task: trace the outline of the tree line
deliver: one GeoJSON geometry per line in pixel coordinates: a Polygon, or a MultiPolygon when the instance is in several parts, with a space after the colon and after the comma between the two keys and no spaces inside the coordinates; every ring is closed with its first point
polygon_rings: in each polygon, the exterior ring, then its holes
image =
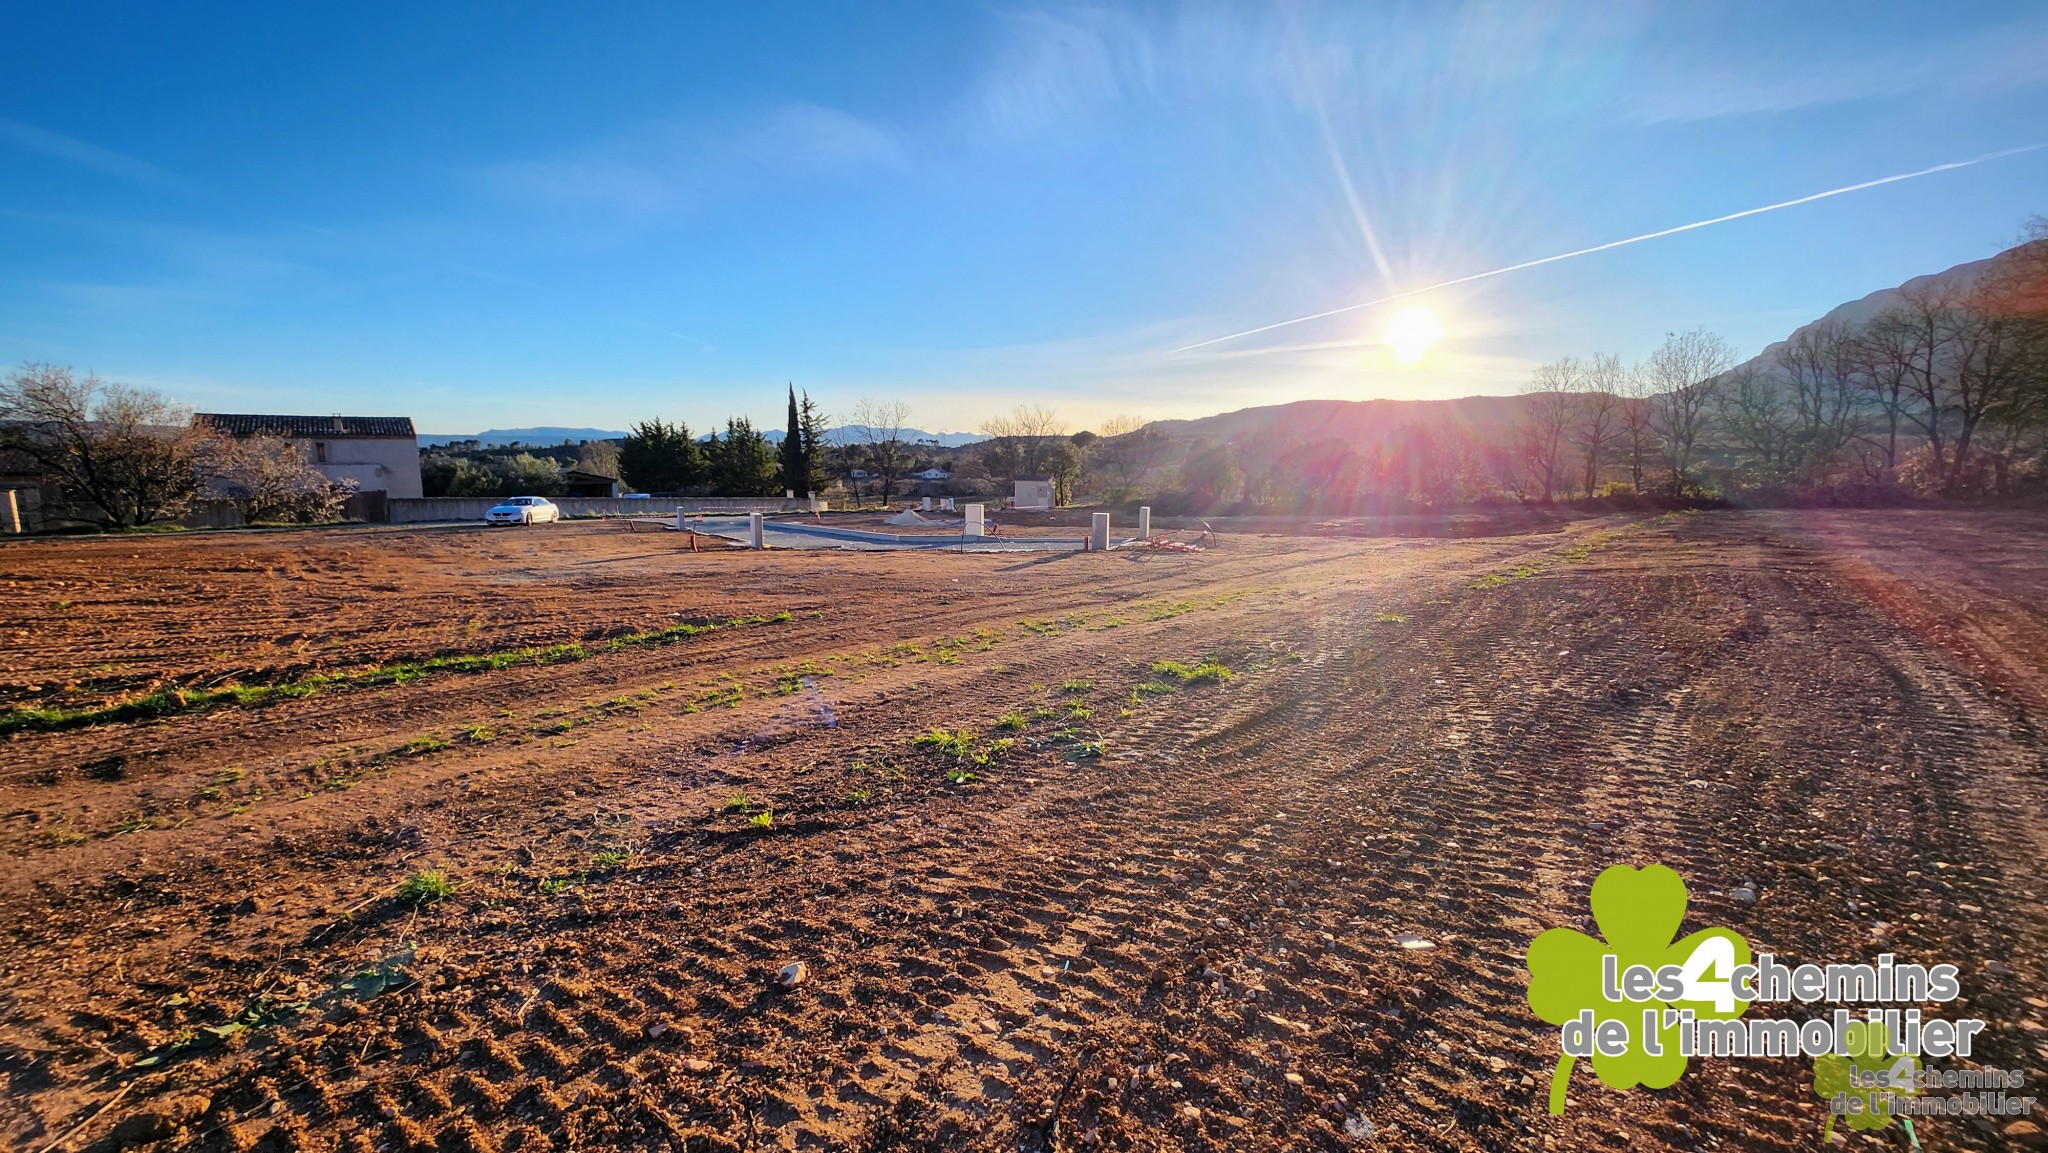
{"type": "Polygon", "coordinates": [[[1517,491],[1540,499],[1600,495],[1601,479],[1621,472],[1632,489],[1678,495],[1710,487],[1731,496],[1820,495],[1854,489],[1892,489],[1926,496],[1999,496],[2044,481],[2044,433],[2048,433],[2048,221],[2036,220],[2023,240],[1966,281],[1930,279],[1905,287],[1875,315],[1858,322],[1831,317],[1804,327],[1763,355],[1738,365],[1724,340],[1703,331],[1672,334],[1640,364],[1625,367],[1615,356],[1564,357],[1536,371],[1512,447],[1521,470],[1517,491]]]}

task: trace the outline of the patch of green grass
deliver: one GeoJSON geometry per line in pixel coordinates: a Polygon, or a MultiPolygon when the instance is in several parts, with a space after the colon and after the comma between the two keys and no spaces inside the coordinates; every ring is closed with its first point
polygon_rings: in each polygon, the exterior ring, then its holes
{"type": "Polygon", "coordinates": [[[770,831],[774,826],[772,810],[764,810],[748,818],[747,822],[748,826],[758,831],[770,831]]]}
{"type": "Polygon", "coordinates": [[[794,621],[793,613],[786,612],[695,624],[684,623],[657,630],[627,634],[598,643],[594,648],[579,642],[524,647],[481,654],[454,654],[314,675],[267,685],[233,685],[210,689],[167,688],[104,706],[75,709],[52,706],[10,709],[0,713],[0,734],[23,729],[57,729],[132,721],[205,710],[222,705],[249,705],[306,697],[333,690],[405,685],[436,674],[475,674],[524,665],[541,666],[586,659],[597,651],[664,645],[723,628],[747,627],[794,621]]]}
{"type": "Polygon", "coordinates": [[[1072,719],[1087,719],[1092,716],[1092,709],[1084,703],[1074,702],[1067,707],[1066,716],[1072,719]]]}
{"type": "Polygon", "coordinates": [[[1033,708],[1030,717],[1034,720],[1050,719],[1058,715],[1055,709],[1045,706],[1038,706],[1033,708]]]}
{"type": "Polygon", "coordinates": [[[1081,759],[1096,758],[1102,755],[1104,747],[1102,741],[1084,741],[1073,744],[1067,751],[1066,755],[1072,759],[1081,759]]]}
{"type": "Polygon", "coordinates": [[[458,887],[440,870],[425,869],[413,872],[402,881],[397,891],[397,899],[402,903],[417,907],[434,903],[452,896],[458,887]]]}
{"type": "Polygon", "coordinates": [[[1202,683],[1220,683],[1233,679],[1236,675],[1228,666],[1214,658],[1208,658],[1194,665],[1171,660],[1154,663],[1150,668],[1152,674],[1163,681],[1185,686],[1202,683]]]}
{"type": "Polygon", "coordinates": [[[629,861],[632,855],[630,851],[619,849],[607,849],[594,854],[591,859],[592,868],[603,869],[610,869],[619,867],[629,861]]]}
{"type": "Polygon", "coordinates": [[[844,799],[844,804],[848,807],[860,807],[868,805],[875,800],[876,794],[872,789],[864,788],[848,793],[844,799]]]}
{"type": "Polygon", "coordinates": [[[473,743],[488,743],[496,739],[498,734],[491,726],[480,724],[473,724],[459,729],[458,734],[464,739],[473,743]]]}
{"type": "Polygon", "coordinates": [[[1036,635],[1056,635],[1062,630],[1059,622],[1047,621],[1038,621],[1026,619],[1020,622],[1023,628],[1036,635]]]}
{"type": "Polygon", "coordinates": [[[930,749],[944,755],[956,758],[965,756],[972,750],[975,740],[974,734],[968,729],[953,730],[935,729],[914,738],[910,743],[915,747],[930,749]]]}
{"type": "Polygon", "coordinates": [[[971,783],[977,779],[976,774],[961,768],[954,768],[946,771],[945,777],[950,783],[962,785],[971,783]]]}
{"type": "Polygon", "coordinates": [[[587,874],[580,874],[543,878],[536,887],[543,896],[552,896],[581,885],[587,880],[587,874]]]}
{"type": "Polygon", "coordinates": [[[1087,693],[1094,687],[1092,681],[1076,678],[1071,678],[1062,682],[1059,687],[1061,693],[1070,695],[1087,693]]]}
{"type": "Polygon", "coordinates": [[[1389,623],[1398,624],[1407,623],[1409,619],[1406,615],[1398,613],[1381,611],[1375,614],[1374,619],[1376,623],[1389,623]]]}
{"type": "Polygon", "coordinates": [[[994,727],[1001,730],[1020,731],[1028,727],[1029,721],[1021,712],[1011,711],[1003,714],[996,719],[994,727]]]}
{"type": "Polygon", "coordinates": [[[121,835],[129,833],[148,830],[154,826],[154,821],[149,817],[139,814],[134,814],[124,818],[111,829],[111,835],[121,835]]]}
{"type": "Polygon", "coordinates": [[[449,748],[449,742],[434,736],[429,735],[415,738],[401,747],[400,752],[410,756],[422,756],[449,748]]]}
{"type": "Polygon", "coordinates": [[[746,812],[762,806],[762,802],[745,793],[733,793],[727,797],[722,806],[722,810],[729,813],[746,812]]]}

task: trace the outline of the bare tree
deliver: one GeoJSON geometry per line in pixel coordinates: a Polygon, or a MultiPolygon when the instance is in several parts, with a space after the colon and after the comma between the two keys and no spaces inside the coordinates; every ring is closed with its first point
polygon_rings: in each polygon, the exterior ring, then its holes
{"type": "Polygon", "coordinates": [[[1825,319],[1799,330],[1774,353],[1775,366],[1787,390],[1793,429],[1787,445],[1799,459],[1785,463],[1797,466],[1809,482],[1819,479],[1829,471],[1858,431],[1860,394],[1857,382],[1859,356],[1853,331],[1837,319],[1825,319]]]}
{"type": "Polygon", "coordinates": [[[1884,428],[1883,469],[1886,476],[1894,475],[1899,463],[1899,434],[1914,396],[1907,385],[1912,373],[1917,341],[1913,327],[1895,313],[1886,311],[1857,331],[1850,353],[1857,361],[1856,382],[1875,408],[1884,428]]]}
{"type": "Polygon", "coordinates": [[[1786,388],[1762,364],[1752,361],[1738,367],[1725,376],[1715,398],[1718,422],[1727,441],[1735,448],[1753,455],[1764,472],[1775,475],[1783,470],[1788,443],[1793,435],[1786,388]]]}
{"type": "Polygon", "coordinates": [[[79,379],[66,367],[30,363],[10,373],[0,385],[0,446],[28,457],[39,474],[60,488],[60,500],[81,515],[75,518],[110,528],[174,518],[188,510],[202,488],[201,455],[209,436],[190,427],[190,411],[149,390],[103,383],[93,374],[79,379]]]}
{"type": "Polygon", "coordinates": [[[1905,393],[1912,399],[1901,411],[1926,437],[1937,475],[1947,474],[1947,415],[1945,411],[1946,367],[1952,355],[1956,304],[1944,287],[1937,283],[1903,290],[1898,301],[1884,310],[1870,325],[1880,341],[1897,354],[1905,393]]]}
{"type": "Polygon", "coordinates": [[[1647,463],[1656,449],[1655,419],[1652,398],[1654,389],[1646,366],[1639,364],[1628,368],[1622,380],[1622,402],[1619,407],[1623,450],[1628,460],[1632,487],[1639,493],[1643,491],[1647,463]]]}
{"type": "Polygon", "coordinates": [[[1539,485],[1541,503],[1551,503],[1562,478],[1564,450],[1567,436],[1573,426],[1578,402],[1575,394],[1581,383],[1583,372],[1576,358],[1567,356],[1538,367],[1522,391],[1526,399],[1516,420],[1515,437],[1532,475],[1539,485]]]}
{"type": "Polygon", "coordinates": [[[880,484],[881,498],[884,503],[889,500],[894,482],[904,471],[908,460],[901,432],[908,419],[909,406],[902,400],[879,401],[862,397],[856,402],[850,425],[863,450],[864,459],[873,469],[880,484]]]}
{"type": "Polygon", "coordinates": [[[1055,410],[1035,405],[1019,404],[1010,414],[991,417],[981,424],[980,430],[996,442],[985,449],[983,455],[990,467],[1012,485],[1018,478],[1044,478],[1050,442],[1066,433],[1067,424],[1058,418],[1055,410]]]}
{"type": "Polygon", "coordinates": [[[1627,375],[1617,355],[1594,353],[1586,363],[1582,381],[1584,390],[1577,396],[1572,433],[1573,442],[1582,454],[1584,473],[1584,491],[1589,497],[1597,494],[1600,471],[1620,430],[1627,375]]]}
{"type": "Polygon", "coordinates": [[[1712,415],[1716,378],[1733,366],[1735,357],[1724,339],[1703,329],[1680,333],[1668,333],[1663,343],[1653,352],[1646,363],[1652,394],[1653,421],[1671,471],[1671,484],[1675,493],[1681,489],[1712,415]]]}

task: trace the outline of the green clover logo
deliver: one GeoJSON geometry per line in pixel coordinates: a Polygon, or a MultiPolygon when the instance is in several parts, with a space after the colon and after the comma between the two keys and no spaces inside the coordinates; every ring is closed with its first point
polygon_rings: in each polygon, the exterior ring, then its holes
{"type": "MultiPolygon", "coordinates": [[[[1853,1020],[1846,1032],[1847,1057],[1831,1052],[1816,1057],[1813,1089],[1817,1096],[1831,1102],[1838,1097],[1861,1101],[1860,1111],[1846,1114],[1851,1130],[1878,1131],[1888,1128],[1893,1120],[1892,1096],[1912,1096],[1918,1092],[1911,1079],[1922,1064],[1916,1056],[1889,1054],[1890,1033],[1883,1021],[1853,1020]],[[1875,1073],[1888,1074],[1888,1085],[1858,1085],[1875,1073]]],[[[1831,1107],[1821,1136],[1824,1143],[1830,1138],[1837,1116],[1831,1107]]],[[[1913,1147],[1919,1148],[1910,1117],[1899,1117],[1913,1147]]]]}
{"type": "MultiPolygon", "coordinates": [[[[1599,1052],[1591,1059],[1598,1080],[1613,1089],[1668,1087],[1687,1071],[1688,1059],[1680,1053],[1677,1015],[1661,1011],[1689,1009],[1700,1019],[1739,1018],[1749,1004],[1736,998],[1729,978],[1734,967],[1750,963],[1751,951],[1742,936],[1726,928],[1707,928],[1672,943],[1686,912],[1689,897],[1682,878],[1668,867],[1653,864],[1641,870],[1619,864],[1603,871],[1592,886],[1590,907],[1605,942],[1569,928],[1548,929],[1533,941],[1527,953],[1529,1007],[1544,1021],[1561,1027],[1591,1009],[1595,1023],[1620,1020],[1630,1032],[1626,1051],[1614,1056],[1599,1052]],[[1639,964],[1654,972],[1677,965],[1683,992],[1678,1000],[1608,1000],[1603,982],[1603,956],[1615,954],[1617,974],[1639,964]],[[1643,1012],[1658,1009],[1658,1052],[1645,1045],[1643,1012]]],[[[1548,1106],[1552,1114],[1563,1113],[1575,1056],[1563,1054],[1553,1074],[1548,1106]]]]}

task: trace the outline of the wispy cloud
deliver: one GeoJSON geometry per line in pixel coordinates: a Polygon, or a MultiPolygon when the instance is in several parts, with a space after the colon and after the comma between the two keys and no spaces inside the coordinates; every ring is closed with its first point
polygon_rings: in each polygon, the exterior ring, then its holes
{"type": "Polygon", "coordinates": [[[1623,108],[1624,121],[1652,125],[1790,112],[1877,99],[1936,94],[1970,97],[2022,90],[2048,84],[2048,17],[2037,15],[2005,26],[1959,34],[1935,34],[1906,46],[1889,46],[1879,51],[1857,51],[1853,40],[1797,45],[1794,52],[1775,51],[1730,62],[1725,58],[1703,63],[1673,53],[1669,46],[1647,45],[1645,75],[1655,80],[1623,108]]]}
{"type": "Polygon", "coordinates": [[[628,219],[674,213],[746,185],[763,172],[783,177],[828,177],[904,164],[907,151],[896,133],[846,111],[812,103],[794,102],[714,121],[679,119],[653,122],[622,135],[548,157],[511,160],[478,169],[471,175],[489,191],[506,198],[547,207],[608,209],[628,219]]]}
{"type": "Polygon", "coordinates": [[[183,192],[192,190],[183,179],[162,168],[82,140],[7,118],[0,118],[0,142],[37,152],[148,187],[183,192]]]}

